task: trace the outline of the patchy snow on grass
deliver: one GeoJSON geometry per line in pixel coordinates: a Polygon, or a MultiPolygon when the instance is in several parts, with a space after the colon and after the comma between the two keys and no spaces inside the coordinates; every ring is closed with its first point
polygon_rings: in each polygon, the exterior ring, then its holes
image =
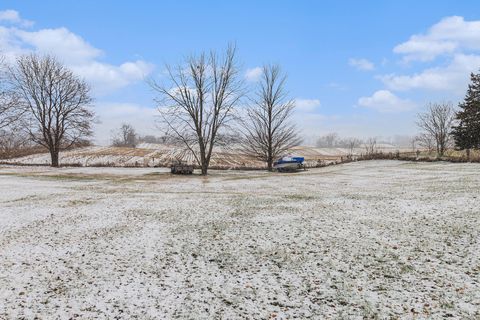
{"type": "Polygon", "coordinates": [[[172,176],[165,169],[145,168],[96,168],[0,167],[0,319],[26,318],[67,319],[73,318],[204,319],[288,319],[439,318],[478,319],[480,315],[480,217],[479,209],[480,164],[410,163],[394,161],[369,161],[317,169],[291,174],[239,171],[213,171],[210,176],[172,176]]]}

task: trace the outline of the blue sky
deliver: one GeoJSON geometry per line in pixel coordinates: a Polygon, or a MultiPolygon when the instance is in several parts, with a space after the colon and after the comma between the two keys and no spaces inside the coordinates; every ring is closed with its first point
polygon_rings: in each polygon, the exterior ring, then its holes
{"type": "Polygon", "coordinates": [[[463,97],[468,81],[468,73],[480,69],[480,3],[475,1],[208,1],[19,1],[2,0],[0,4],[0,50],[9,58],[30,51],[54,53],[93,85],[96,101],[95,107],[101,123],[96,126],[97,142],[108,142],[111,130],[125,121],[133,123],[141,133],[155,133],[153,94],[143,80],[146,76],[161,80],[164,63],[181,63],[182,57],[199,51],[213,49],[222,50],[230,42],[235,42],[247,83],[254,85],[257,68],[265,63],[279,63],[289,75],[288,87],[291,97],[297,99],[298,107],[294,120],[302,130],[308,143],[317,136],[334,131],[346,136],[354,135],[359,137],[405,135],[415,135],[414,117],[428,101],[451,101],[455,104],[463,97]]]}

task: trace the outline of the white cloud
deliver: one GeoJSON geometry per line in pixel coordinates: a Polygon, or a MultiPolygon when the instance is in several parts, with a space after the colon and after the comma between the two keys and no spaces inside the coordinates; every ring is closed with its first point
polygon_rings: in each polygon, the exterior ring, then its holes
{"type": "Polygon", "coordinates": [[[368,108],[376,110],[383,113],[398,112],[407,111],[415,108],[415,104],[411,101],[406,99],[401,99],[388,90],[380,90],[375,92],[372,96],[368,97],[362,97],[358,99],[358,105],[368,108]]]}
{"type": "Polygon", "coordinates": [[[469,79],[470,72],[478,72],[480,65],[480,55],[474,55],[456,54],[451,62],[446,66],[429,68],[412,75],[400,75],[392,74],[379,77],[390,90],[404,91],[414,89],[421,89],[447,91],[455,94],[460,95],[466,90],[469,79]]]}
{"type": "Polygon", "coordinates": [[[361,58],[363,59],[350,58],[349,61],[349,65],[358,69],[358,70],[367,71],[373,70],[375,67],[374,63],[366,59],[361,58]]]}
{"type": "Polygon", "coordinates": [[[141,60],[125,62],[119,65],[108,64],[99,60],[104,54],[102,50],[96,48],[90,44],[81,37],[64,28],[44,29],[33,31],[11,27],[4,27],[0,26],[0,51],[5,55],[8,60],[12,61],[16,56],[30,52],[37,52],[43,54],[51,54],[57,57],[79,75],[92,85],[94,92],[100,95],[108,93],[136,82],[144,79],[153,69],[153,65],[141,60]]]}
{"type": "Polygon", "coordinates": [[[316,99],[304,99],[297,98],[295,101],[296,109],[300,111],[309,112],[313,111],[318,107],[321,105],[320,100],[316,99]]]}
{"type": "Polygon", "coordinates": [[[26,20],[21,18],[19,13],[17,11],[13,10],[2,10],[4,11],[0,11],[0,22],[14,24],[14,25],[18,25],[24,27],[30,27],[34,24],[33,21],[26,20]]]}
{"type": "Polygon", "coordinates": [[[426,34],[422,34],[412,35],[409,40],[396,46],[394,52],[404,55],[404,60],[408,62],[416,60],[423,61],[431,61],[440,55],[449,54],[465,50],[480,50],[480,21],[465,21],[463,17],[457,16],[451,16],[443,19],[439,22],[430,27],[426,34]]]}
{"type": "Polygon", "coordinates": [[[101,56],[104,52],[92,46],[79,36],[62,27],[63,28],[49,29],[42,29],[37,31],[11,30],[14,36],[16,36],[22,45],[31,47],[40,52],[52,54],[62,58],[65,63],[72,64],[76,64],[88,62],[101,56]]]}
{"type": "Polygon", "coordinates": [[[152,65],[140,60],[137,61],[124,63],[118,66],[94,61],[90,61],[89,63],[70,66],[75,73],[84,78],[90,83],[97,93],[104,94],[127,86],[137,81],[144,79],[144,77],[150,73],[152,69],[152,65]]]}
{"type": "Polygon", "coordinates": [[[245,74],[245,78],[249,81],[250,81],[254,82],[259,80],[261,76],[263,71],[262,67],[254,67],[256,68],[247,69],[246,73],[245,74]]]}
{"type": "Polygon", "coordinates": [[[445,92],[459,96],[465,92],[471,72],[478,72],[480,65],[480,20],[474,21],[465,21],[463,17],[454,16],[444,18],[429,28],[427,33],[412,35],[409,40],[396,46],[392,51],[402,55],[402,60],[407,63],[413,61],[430,62],[442,56],[438,65],[407,75],[391,74],[378,76],[389,90],[400,91],[415,90],[433,90],[445,92]]]}
{"type": "Polygon", "coordinates": [[[342,84],[340,84],[335,82],[331,82],[326,85],[329,88],[341,91],[344,91],[348,89],[348,87],[342,84]]]}
{"type": "Polygon", "coordinates": [[[3,57],[5,57],[7,61],[12,62],[14,61],[16,56],[30,52],[29,49],[21,46],[21,42],[14,34],[10,28],[4,27],[0,25],[0,52],[3,57]]]}

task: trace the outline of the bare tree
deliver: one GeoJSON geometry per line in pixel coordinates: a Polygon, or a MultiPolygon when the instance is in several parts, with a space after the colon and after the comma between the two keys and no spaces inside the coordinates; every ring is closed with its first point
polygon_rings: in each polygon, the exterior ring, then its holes
{"type": "Polygon", "coordinates": [[[366,152],[367,155],[372,155],[376,153],[377,151],[377,138],[375,137],[369,137],[364,143],[364,145],[366,152]]]}
{"type": "Polygon", "coordinates": [[[427,107],[427,111],[423,113],[418,114],[417,126],[422,130],[422,135],[426,138],[433,140],[435,143],[437,157],[442,157],[451,141],[451,130],[455,115],[454,109],[450,103],[430,103],[427,107]]]}
{"type": "Polygon", "coordinates": [[[17,105],[16,101],[10,93],[6,91],[0,91],[0,129],[3,129],[10,125],[19,118],[19,114],[15,112],[16,110],[15,108],[17,105]]]}
{"type": "Polygon", "coordinates": [[[339,137],[337,133],[330,133],[321,137],[317,140],[316,145],[318,147],[330,147],[328,148],[335,147],[336,145],[339,137]]]}
{"type": "Polygon", "coordinates": [[[135,130],[132,125],[125,123],[123,123],[120,127],[115,134],[115,135],[112,140],[112,145],[116,147],[128,147],[135,148],[137,144],[138,138],[135,130]]]}
{"type": "Polygon", "coordinates": [[[6,129],[0,129],[0,158],[8,158],[15,155],[21,153],[21,151],[31,147],[31,142],[26,135],[24,131],[14,127],[9,127],[6,129]]]}
{"type": "Polygon", "coordinates": [[[153,80],[149,81],[151,87],[161,95],[156,101],[159,105],[160,119],[160,126],[164,127],[166,134],[185,146],[193,155],[200,167],[203,175],[207,174],[214,146],[221,143],[221,131],[227,129],[229,122],[233,119],[234,111],[242,95],[242,86],[235,57],[235,47],[229,46],[224,55],[220,57],[214,52],[207,54],[203,53],[198,56],[193,56],[186,61],[186,65],[181,64],[175,67],[167,66],[169,85],[160,85],[153,80]]]}
{"type": "Polygon", "coordinates": [[[19,105],[25,112],[24,127],[32,141],[48,149],[51,156],[51,165],[56,168],[59,164],[59,152],[80,143],[92,133],[91,126],[94,114],[88,107],[92,102],[89,86],[71,71],[52,56],[39,56],[34,54],[19,57],[15,65],[9,68],[9,78],[12,88],[19,99],[19,105]]]}
{"type": "Polygon", "coordinates": [[[265,65],[262,70],[262,76],[258,87],[257,94],[247,112],[247,118],[244,122],[245,132],[242,147],[247,154],[267,163],[267,167],[270,172],[273,168],[273,163],[275,159],[285,152],[301,142],[295,126],[289,122],[291,116],[295,106],[294,100],[287,97],[287,92],[285,88],[286,75],[282,75],[281,68],[277,65],[265,65]]]}
{"type": "Polygon", "coordinates": [[[359,147],[362,142],[361,140],[353,137],[349,138],[348,137],[345,141],[347,147],[349,151],[349,156],[353,156],[354,152],[355,154],[355,149],[359,147]]]}

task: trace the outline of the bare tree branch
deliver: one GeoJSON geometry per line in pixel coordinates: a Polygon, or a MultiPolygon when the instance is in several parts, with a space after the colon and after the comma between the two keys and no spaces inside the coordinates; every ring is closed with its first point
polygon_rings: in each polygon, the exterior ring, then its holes
{"type": "Polygon", "coordinates": [[[22,114],[18,107],[18,98],[8,85],[7,78],[7,67],[5,63],[4,58],[0,55],[0,130],[4,129],[9,126],[18,121],[22,114]]]}

